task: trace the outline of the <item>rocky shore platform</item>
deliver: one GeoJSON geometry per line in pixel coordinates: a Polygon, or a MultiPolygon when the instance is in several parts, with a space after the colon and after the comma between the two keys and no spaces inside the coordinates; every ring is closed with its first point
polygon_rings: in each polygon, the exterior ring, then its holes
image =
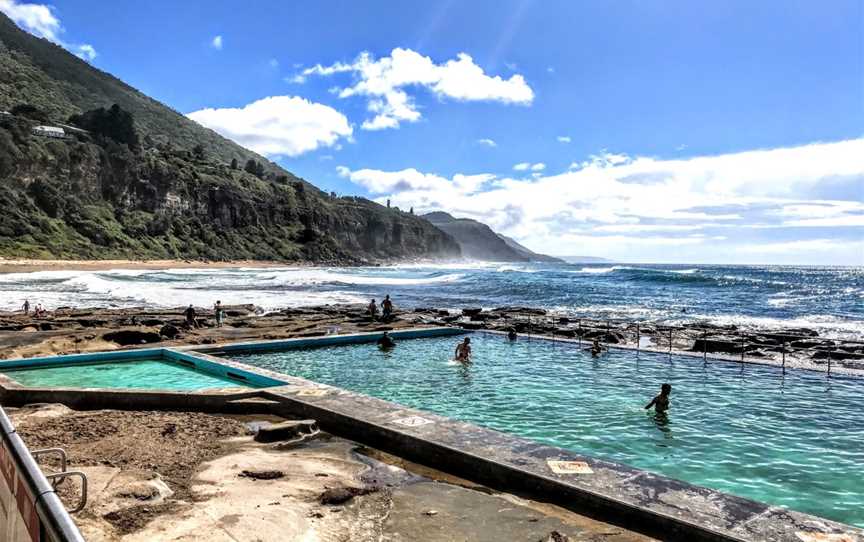
{"type": "MultiPolygon", "coordinates": [[[[275,542],[316,540],[369,542],[421,540],[431,542],[448,542],[454,540],[548,542],[651,542],[652,538],[557,507],[493,490],[317,430],[301,439],[259,439],[262,430],[287,421],[275,416],[250,415],[236,416],[164,411],[76,411],[59,404],[42,404],[7,410],[25,442],[30,448],[63,447],[68,455],[71,468],[85,473],[89,481],[87,505],[73,518],[86,539],[93,542],[147,542],[156,541],[219,542],[246,541],[275,542]]],[[[67,482],[57,489],[67,507],[79,501],[79,486],[67,482]]]]}
{"type": "Polygon", "coordinates": [[[802,328],[774,329],[753,329],[697,323],[686,326],[672,326],[649,322],[626,322],[576,318],[529,307],[465,308],[459,310],[431,308],[400,309],[387,321],[369,316],[363,305],[331,305],[288,309],[266,312],[253,305],[225,306],[225,326],[218,327],[212,310],[197,308],[197,327],[187,325],[182,308],[149,308],[104,309],[96,308],[60,308],[41,317],[0,311],[0,359],[54,355],[147,346],[168,346],[323,336],[328,334],[379,331],[429,326],[453,326],[471,330],[514,331],[519,335],[540,336],[577,341],[598,341],[604,344],[650,351],[668,352],[699,356],[854,374],[864,374],[864,340],[844,340],[822,337],[817,330],[802,328]]]}

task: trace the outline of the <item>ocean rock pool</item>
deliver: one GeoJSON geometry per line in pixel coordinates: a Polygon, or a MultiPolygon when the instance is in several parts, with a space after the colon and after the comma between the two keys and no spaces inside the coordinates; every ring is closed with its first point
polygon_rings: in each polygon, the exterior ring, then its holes
{"type": "Polygon", "coordinates": [[[860,407],[864,391],[864,379],[801,371],[782,372],[777,368],[697,358],[614,350],[594,359],[578,344],[521,338],[512,344],[499,334],[473,333],[473,361],[468,367],[451,361],[458,337],[401,340],[392,351],[381,351],[373,344],[342,345],[249,354],[231,354],[232,360],[325,383],[517,435],[577,452],[630,465],[706,487],[864,527],[864,421],[860,407]],[[662,421],[643,409],[665,381],[673,385],[669,418],[662,421]]]}
{"type": "Polygon", "coordinates": [[[0,373],[5,374],[23,386],[34,387],[96,388],[151,389],[182,391],[194,391],[212,388],[247,387],[247,385],[221,376],[200,371],[167,361],[154,359],[148,360],[114,361],[94,363],[82,363],[62,365],[40,366],[26,368],[4,369],[0,363],[0,373]]]}

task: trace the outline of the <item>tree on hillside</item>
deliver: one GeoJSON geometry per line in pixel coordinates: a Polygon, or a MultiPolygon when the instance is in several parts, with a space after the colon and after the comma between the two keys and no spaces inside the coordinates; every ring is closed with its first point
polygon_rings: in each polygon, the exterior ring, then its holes
{"type": "Polygon", "coordinates": [[[46,113],[34,106],[29,104],[19,104],[11,108],[10,113],[15,116],[23,117],[40,122],[48,122],[48,117],[46,113]]]}
{"type": "Polygon", "coordinates": [[[203,145],[199,143],[194,146],[193,150],[193,154],[196,159],[202,161],[205,159],[205,151],[203,145]]]}
{"type": "Polygon", "coordinates": [[[232,170],[237,170],[238,168],[238,162],[236,158],[233,158],[230,166],[232,170]]]}
{"type": "Polygon", "coordinates": [[[81,114],[71,116],[68,122],[89,131],[95,135],[110,139],[116,142],[128,145],[130,149],[135,150],[139,149],[139,140],[134,124],[134,119],[131,113],[114,104],[111,108],[107,109],[101,107],[81,114]]]}
{"type": "Polygon", "coordinates": [[[244,171],[254,175],[255,174],[257,170],[255,161],[251,159],[248,159],[244,167],[244,171]]]}

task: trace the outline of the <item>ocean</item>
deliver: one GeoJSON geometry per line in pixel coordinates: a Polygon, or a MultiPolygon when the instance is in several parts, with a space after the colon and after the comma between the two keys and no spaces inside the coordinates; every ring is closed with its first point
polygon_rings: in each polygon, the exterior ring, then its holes
{"type": "Polygon", "coordinates": [[[390,293],[397,307],[428,307],[443,308],[525,306],[545,308],[577,316],[680,323],[697,320],[751,327],[775,328],[808,327],[827,337],[864,337],[864,267],[829,267],[597,264],[539,264],[454,263],[450,264],[421,264],[350,268],[316,267],[78,271],[51,271],[0,274],[0,310],[18,310],[25,298],[51,309],[62,306],[85,307],[133,307],[146,306],[175,307],[191,303],[206,307],[218,300],[227,305],[252,303],[267,311],[283,308],[336,303],[366,303],[390,293]]]}

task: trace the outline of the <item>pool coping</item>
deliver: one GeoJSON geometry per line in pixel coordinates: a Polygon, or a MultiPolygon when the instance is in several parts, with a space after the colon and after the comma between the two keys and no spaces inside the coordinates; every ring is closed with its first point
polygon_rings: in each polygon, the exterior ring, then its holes
{"type": "MultiPolygon", "coordinates": [[[[339,388],[245,364],[211,354],[274,351],[297,348],[373,341],[382,335],[381,331],[346,335],[109,352],[130,360],[155,351],[193,358],[199,363],[247,372],[280,384],[266,388],[221,389],[190,392],[130,389],[34,388],[9,385],[0,374],[0,403],[17,405],[40,402],[60,402],[80,409],[181,410],[233,413],[267,413],[316,419],[323,430],[375,448],[500,490],[559,504],[574,511],[651,534],[662,539],[728,541],[762,540],[805,541],[807,535],[820,533],[839,536],[833,540],[864,540],[864,530],[834,521],[754,501],[616,463],[609,462],[339,388]],[[562,474],[556,461],[577,462],[577,473],[562,474]]],[[[445,335],[467,335],[476,331],[445,327],[390,332],[394,338],[414,338],[445,335]]]]}

